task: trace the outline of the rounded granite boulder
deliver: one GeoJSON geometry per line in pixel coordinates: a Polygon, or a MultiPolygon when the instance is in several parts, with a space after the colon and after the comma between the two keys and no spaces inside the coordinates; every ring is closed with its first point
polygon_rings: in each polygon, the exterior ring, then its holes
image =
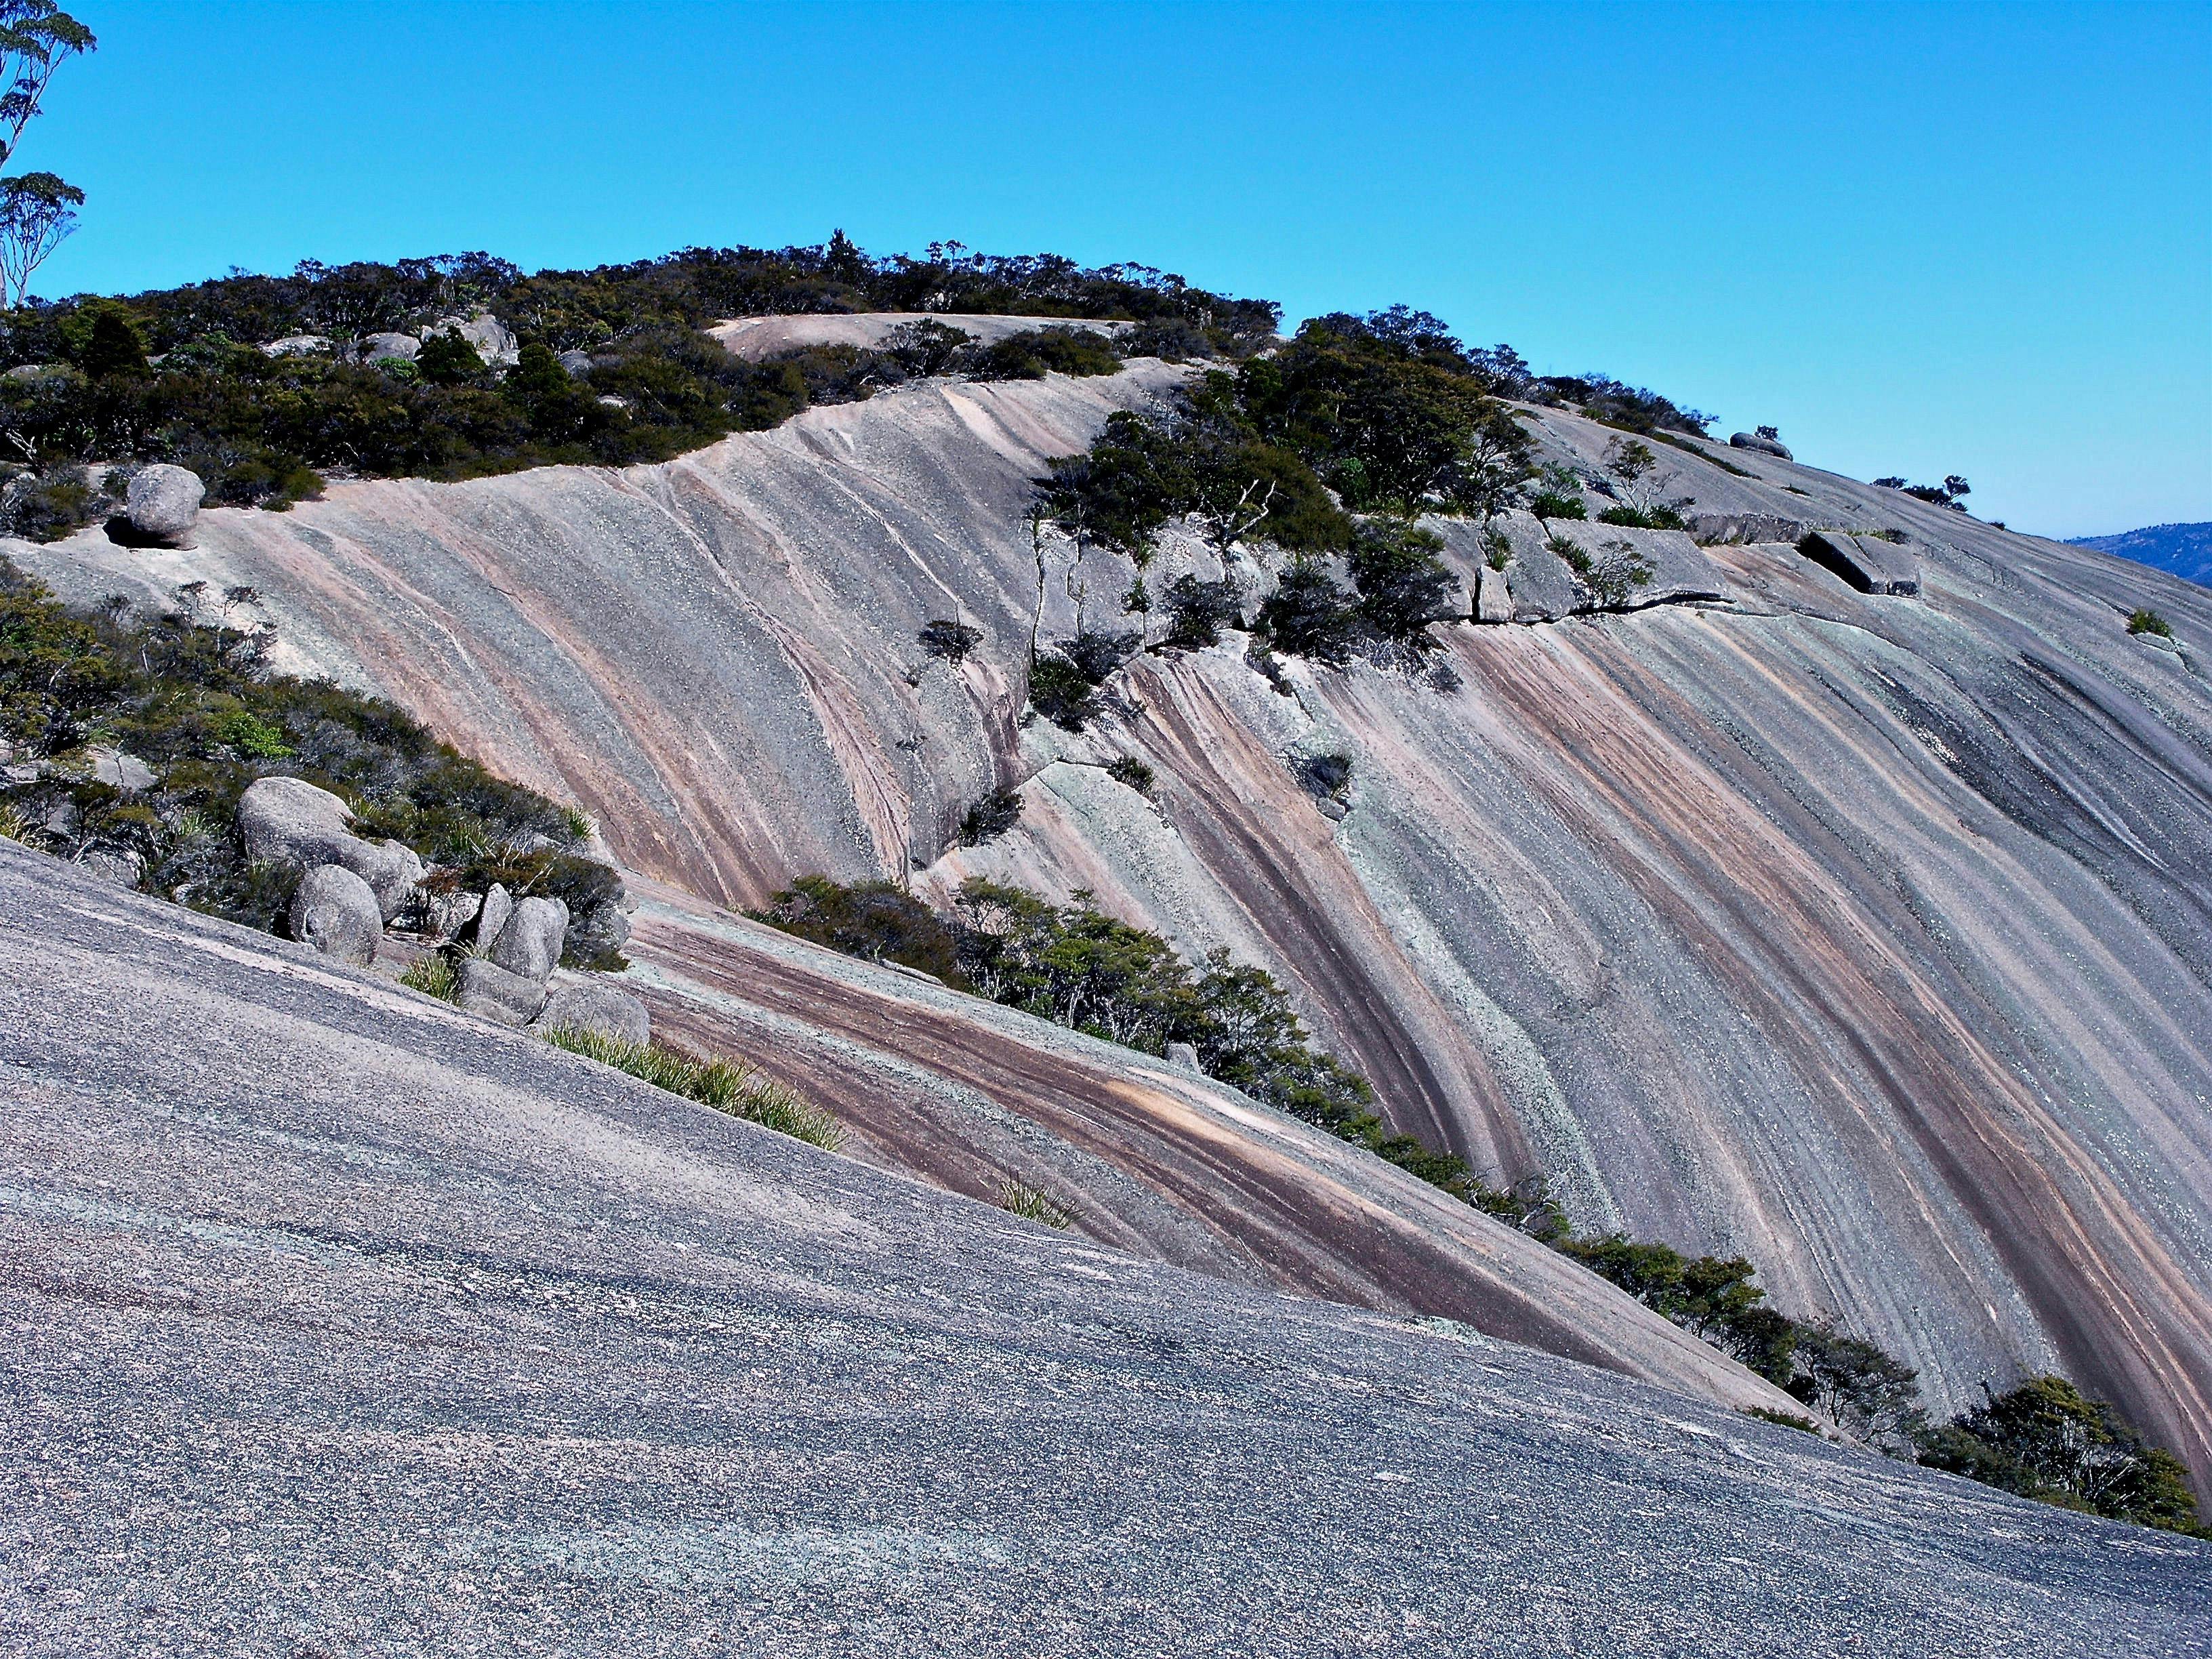
{"type": "Polygon", "coordinates": [[[129,481],[125,510],[133,529],[148,540],[174,548],[186,547],[206,490],[201,479],[189,470],[172,465],[157,464],[143,467],[129,481]]]}
{"type": "Polygon", "coordinates": [[[295,893],[288,915],[291,936],[338,960],[365,966],[374,960],[382,933],[383,916],[375,894],[361,877],[338,865],[330,864],[307,869],[295,893]]]}

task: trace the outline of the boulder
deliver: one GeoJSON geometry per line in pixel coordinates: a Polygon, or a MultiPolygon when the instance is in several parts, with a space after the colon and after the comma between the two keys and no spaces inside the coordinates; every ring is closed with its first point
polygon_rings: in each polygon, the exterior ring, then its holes
{"type": "Polygon", "coordinates": [[[80,866],[103,881],[125,890],[137,890],[143,876],[143,864],[141,856],[134,851],[111,851],[97,850],[86,852],[79,860],[80,866]]]}
{"type": "Polygon", "coordinates": [[[582,350],[570,349],[557,354],[557,360],[564,370],[573,377],[583,375],[590,370],[592,365],[592,355],[582,350]]]}
{"type": "Polygon", "coordinates": [[[442,942],[457,939],[465,927],[478,915],[483,902],[481,896],[465,890],[435,890],[427,884],[417,890],[410,912],[416,929],[426,938],[442,942]]]}
{"type": "Polygon", "coordinates": [[[435,333],[453,331],[476,349],[480,358],[490,367],[513,367],[519,360],[519,343],[515,336],[488,312],[478,312],[470,318],[449,317],[439,320],[429,331],[435,333]]]}
{"type": "Polygon", "coordinates": [[[1731,435],[1729,444],[1733,447],[1765,453],[1786,460],[1795,460],[1792,452],[1778,440],[1766,437],[1760,434],[1739,432],[1731,435]]]}
{"type": "MultiPolygon", "coordinates": [[[[1636,609],[1671,600],[1722,598],[1726,587],[1718,568],[1685,531],[1639,529],[1590,521],[1556,520],[1546,525],[1550,536],[1578,550],[1597,569],[1611,560],[1640,563],[1648,574],[1644,581],[1630,585],[1613,609],[1636,609]]],[[[1585,596],[1576,607],[1578,611],[1602,608],[1588,580],[1577,578],[1585,596]]]]}
{"type": "Polygon", "coordinates": [[[362,966],[373,961],[382,934],[383,915],[376,895],[361,877],[339,865],[327,864],[308,868],[295,891],[289,912],[289,929],[294,939],[312,945],[319,953],[362,966]]]}
{"type": "Polygon", "coordinates": [[[94,747],[87,751],[92,780],[128,793],[138,793],[152,787],[157,779],[150,765],[136,757],[113,748],[94,747]]]}
{"type": "Polygon", "coordinates": [[[489,947],[489,960],[510,972],[544,982],[560,962],[568,920],[568,906],[560,899],[531,896],[520,900],[489,947]]]}
{"type": "Polygon", "coordinates": [[[1583,597],[1571,568],[1551,546],[1553,530],[1564,520],[1547,524],[1526,512],[1516,511],[1499,515],[1492,526],[1509,545],[1510,556],[1504,574],[1513,604],[1513,620],[1523,623],[1560,619],[1575,613],[1583,605],[1583,597]]]}
{"type": "Polygon", "coordinates": [[[238,809],[240,834],[248,859],[285,862],[309,869],[328,865],[341,866],[362,878],[376,895],[383,921],[392,920],[409,902],[424,871],[421,859],[410,849],[392,842],[371,842],[354,835],[348,827],[353,814],[337,795],[295,777],[274,776],[258,780],[245,792],[238,809]]]}
{"type": "Polygon", "coordinates": [[[264,345],[261,349],[266,355],[276,357],[327,354],[331,349],[331,341],[325,337],[311,334],[300,334],[283,337],[264,345]]]}
{"type": "Polygon", "coordinates": [[[1194,1045],[1182,1042],[1173,1042],[1166,1045],[1165,1058],[1170,1065],[1194,1072],[1202,1071],[1194,1045]]]}
{"type": "Polygon", "coordinates": [[[514,910],[514,899],[502,884],[495,883],[484,896],[477,918],[476,940],[479,946],[488,951],[499,936],[514,910]]]}
{"type": "Polygon", "coordinates": [[[368,336],[360,342],[357,349],[360,361],[370,362],[392,357],[412,362],[421,351],[421,341],[416,336],[397,332],[380,332],[368,336]]]}
{"type": "Polygon", "coordinates": [[[596,903],[571,917],[565,947],[569,953],[586,963],[596,963],[620,953],[630,935],[631,925],[622,902],[596,903]]]}
{"type": "Polygon", "coordinates": [[[1797,544],[1799,553],[1835,573],[1859,592],[1880,595],[1913,596],[1919,592],[1921,577],[1919,560],[1905,546],[1877,538],[1855,535],[1840,531],[1823,530],[1808,532],[1797,544]]]}
{"type": "Polygon", "coordinates": [[[205,489],[202,480],[191,471],[173,465],[156,464],[141,468],[127,484],[125,514],[134,532],[149,540],[172,548],[187,548],[205,489]]]}
{"type": "Polygon", "coordinates": [[[483,957],[463,957],[459,967],[456,1000],[461,1008],[514,1028],[526,1027],[544,1010],[548,1000],[547,988],[539,981],[512,973],[483,957]]]}
{"type": "Polygon", "coordinates": [[[1510,623],[1514,618],[1514,602],[1504,571],[1492,568],[1486,563],[1480,571],[1476,619],[1482,623],[1510,623]]]}
{"type": "Polygon", "coordinates": [[[584,1031],[638,1046],[649,1042],[651,1033],[650,1017],[643,1003],[637,997],[602,986],[584,983],[563,986],[552,991],[532,1028],[544,1033],[560,1029],[584,1031]]]}

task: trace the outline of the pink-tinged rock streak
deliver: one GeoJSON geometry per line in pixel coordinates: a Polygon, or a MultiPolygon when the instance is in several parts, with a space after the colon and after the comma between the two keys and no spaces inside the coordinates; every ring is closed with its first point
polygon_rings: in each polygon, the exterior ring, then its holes
{"type": "MultiPolygon", "coordinates": [[[[1044,582],[1021,511],[1046,459],[1080,449],[1111,410],[1143,404],[1183,371],[1146,362],[1107,380],[913,386],[651,468],[549,470],[463,484],[349,483],[287,515],[205,513],[195,553],[127,551],[91,533],[14,556],[68,593],[159,596],[191,578],[259,587],[290,665],[380,690],[500,772],[582,804],[626,865],[717,905],[750,906],[801,872],[906,879],[935,895],[979,872],[1098,900],[1198,952],[1218,944],[1278,973],[1328,1044],[1370,1073],[1394,1123],[1460,1151],[1495,1180],[1543,1173],[1581,1224],[1751,1257],[1786,1312],[1834,1320],[1917,1364],[1936,1401],[1955,1407],[2021,1373],[2059,1368],[2212,1469],[2212,597],[2183,581],[1759,454],[1666,448],[1669,491],[1753,523],[1903,532],[1923,575],[1917,597],[1865,595],[1781,542],[1709,548],[1722,599],[1532,624],[1439,623],[1438,672],[1285,665],[1271,683],[1232,634],[1215,650],[1141,657],[1115,680],[1116,712],[1080,737],[1022,716],[1027,647],[1121,617],[1127,564],[1046,538],[1044,582]],[[1024,794],[1021,825],[987,848],[951,848],[965,806],[1005,786],[1024,794]],[[957,668],[924,653],[916,633],[939,617],[980,628],[984,641],[957,668]],[[1340,804],[1309,792],[1296,762],[1326,753],[1352,761],[1340,804]],[[2147,604],[2172,624],[2176,648],[2126,635],[2125,616],[2147,604]],[[1156,769],[1150,799],[1106,775],[1121,753],[1156,769]]],[[[911,1106],[873,1154],[961,1186],[957,1115],[911,1106]]],[[[1569,413],[1531,412],[1547,454],[1592,461],[1614,434],[1569,413]]],[[[1166,1194],[1192,1167],[1149,1163],[1135,1136],[1102,1154],[1166,1194]]],[[[646,967],[682,977],[684,929],[641,929],[646,967]]],[[[1178,539],[1152,576],[1220,567],[1178,539]]],[[[1132,1247],[1167,1252],[1166,1232],[1132,1227],[1132,1247]]],[[[1259,551],[1230,568],[1264,584],[1259,551]]]]}

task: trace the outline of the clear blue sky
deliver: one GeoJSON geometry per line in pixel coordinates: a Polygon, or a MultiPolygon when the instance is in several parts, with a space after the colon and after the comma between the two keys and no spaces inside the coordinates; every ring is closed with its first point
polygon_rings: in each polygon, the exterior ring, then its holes
{"type": "Polygon", "coordinates": [[[1207,286],[1280,300],[1289,317],[1405,301],[1439,313],[1473,343],[1510,342],[1543,371],[1605,370],[1718,414],[1723,430],[1773,422],[1806,461],[1856,475],[1969,476],[1980,514],[2058,536],[2212,517],[2212,5],[1086,6],[459,3],[71,0],[103,45],[64,73],[20,159],[87,189],[84,228],[41,275],[42,292],[127,291],[250,268],[484,248],[531,267],[635,258],[688,244],[816,242],[840,225],[872,252],[916,251],[931,240],[1160,265],[1207,286]]]}

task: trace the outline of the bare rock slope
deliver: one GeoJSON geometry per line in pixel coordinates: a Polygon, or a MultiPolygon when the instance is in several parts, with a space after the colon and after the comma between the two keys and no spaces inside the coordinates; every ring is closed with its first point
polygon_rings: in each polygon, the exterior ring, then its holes
{"type": "Polygon", "coordinates": [[[1493,1650],[2029,1656],[2197,1652],[2212,1609],[2212,1547],[2034,1505],[1436,1322],[1256,1292],[1098,1248],[769,1133],[279,942],[113,890],[0,843],[0,1368],[8,1425],[0,1502],[0,1648],[26,1655],[394,1652],[847,1654],[1437,1655],[1493,1650]]]}
{"type": "MultiPolygon", "coordinates": [[[[1834,1318],[1921,1366],[1936,1402],[1957,1407],[2021,1371],[2062,1369],[2212,1471],[2212,702],[2199,670],[2212,646],[2212,602],[2189,584],[1753,452],[1668,446],[1666,485],[1747,535],[1796,527],[1894,536],[1916,562],[1917,594],[1864,592],[1781,540],[1709,547],[1721,598],[1547,623],[1440,625],[1449,676],[1289,668],[1279,688],[1227,646],[1140,660],[1121,678],[1122,712],[1082,738],[1020,720],[1027,644],[1116,617],[1127,565],[1031,540],[1018,515],[1044,459],[1080,448],[1108,412],[1156,395],[1179,371],[1146,362],[1102,380],[912,386],[648,469],[550,471],[461,485],[348,484],[284,517],[204,512],[194,553],[120,549],[92,534],[17,556],[69,592],[156,595],[190,578],[258,587],[295,665],[386,690],[498,769],[585,805],[626,864],[720,904],[754,904],[796,873],[899,874],[940,891],[975,872],[1077,889],[1199,951],[1219,943],[1279,974],[1329,1043],[1373,1076],[1395,1120],[1505,1177],[1544,1170],[1581,1223],[1750,1255],[1787,1311],[1834,1318]],[[1009,785],[1027,804],[1014,835],[977,851],[947,851],[966,805],[1009,785]],[[957,668],[924,653],[915,634],[938,617],[980,627],[985,642],[957,668]],[[1328,752],[1352,760],[1346,801],[1315,799],[1297,763],[1328,752]],[[1141,757],[1160,778],[1149,801],[1103,771],[1115,753],[1141,757]],[[2127,635],[2126,615],[2148,604],[2172,624],[2172,644],[2127,635]]],[[[1614,434],[1568,413],[1533,414],[1548,454],[1593,462],[1614,434]]]]}

